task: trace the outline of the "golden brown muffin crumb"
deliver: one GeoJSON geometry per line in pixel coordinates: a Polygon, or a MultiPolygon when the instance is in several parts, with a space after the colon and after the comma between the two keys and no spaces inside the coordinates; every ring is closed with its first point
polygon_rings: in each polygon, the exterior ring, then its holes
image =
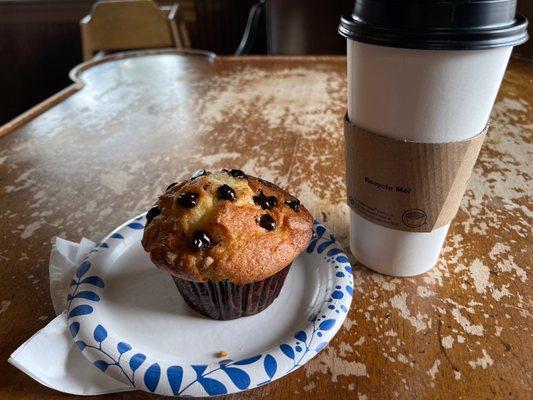
{"type": "Polygon", "coordinates": [[[159,197],[157,204],[147,215],[147,221],[142,241],[143,246],[158,267],[184,279],[200,281],[227,279],[236,284],[244,284],[261,280],[273,275],[291,263],[306,247],[312,235],[312,217],[296,198],[272,183],[247,175],[238,169],[213,173],[200,171],[189,180],[170,185],[165,193],[159,197]]]}

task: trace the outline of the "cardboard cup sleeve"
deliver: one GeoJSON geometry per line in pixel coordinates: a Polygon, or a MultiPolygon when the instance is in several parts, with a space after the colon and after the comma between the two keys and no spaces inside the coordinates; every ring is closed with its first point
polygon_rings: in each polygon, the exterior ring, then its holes
{"type": "Polygon", "coordinates": [[[416,232],[430,232],[451,222],[457,212],[468,181],[485,137],[488,126],[480,133],[468,139],[461,141],[438,143],[424,143],[405,141],[387,137],[364,130],[353,124],[345,117],[346,184],[349,206],[362,217],[376,224],[396,230],[416,232]]]}

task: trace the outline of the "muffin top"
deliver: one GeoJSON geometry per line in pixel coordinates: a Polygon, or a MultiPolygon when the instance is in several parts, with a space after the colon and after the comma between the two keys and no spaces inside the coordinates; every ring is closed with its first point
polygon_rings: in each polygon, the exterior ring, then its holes
{"type": "Polygon", "coordinates": [[[239,170],[229,170],[213,173],[200,170],[189,180],[171,184],[148,213],[142,243],[155,265],[177,277],[202,282],[207,280],[216,281],[226,279],[240,285],[262,280],[273,275],[291,263],[306,247],[312,236],[312,217],[299,200],[272,183],[247,175],[239,170]]]}

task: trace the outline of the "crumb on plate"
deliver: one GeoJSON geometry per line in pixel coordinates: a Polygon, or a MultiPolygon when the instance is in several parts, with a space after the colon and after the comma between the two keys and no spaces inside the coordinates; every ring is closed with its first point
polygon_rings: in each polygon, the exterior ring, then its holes
{"type": "Polygon", "coordinates": [[[216,357],[218,358],[222,358],[227,357],[228,353],[222,350],[216,353],[216,357]]]}

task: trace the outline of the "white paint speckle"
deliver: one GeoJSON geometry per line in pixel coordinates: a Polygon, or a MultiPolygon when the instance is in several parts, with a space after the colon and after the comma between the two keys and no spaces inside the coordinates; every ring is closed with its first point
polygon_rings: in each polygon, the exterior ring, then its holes
{"type": "Polygon", "coordinates": [[[365,341],[365,337],[363,336],[362,336],[353,344],[356,346],[361,346],[365,341]]]}
{"type": "Polygon", "coordinates": [[[435,376],[438,372],[439,367],[441,363],[440,360],[436,359],[432,367],[427,371],[427,374],[430,375],[431,379],[434,380],[435,378],[435,376]]]}
{"type": "Polygon", "coordinates": [[[518,277],[521,281],[522,282],[526,282],[527,280],[527,276],[526,271],[522,268],[514,261],[514,257],[512,255],[508,255],[508,259],[504,259],[497,263],[496,266],[503,272],[510,272],[514,271],[518,277]]]}
{"type": "Polygon", "coordinates": [[[102,184],[114,192],[119,195],[123,194],[127,189],[129,183],[134,177],[134,176],[122,170],[112,170],[101,175],[100,178],[102,184]]]}
{"type": "Polygon", "coordinates": [[[474,259],[470,266],[469,271],[470,275],[474,281],[475,290],[479,293],[486,293],[487,287],[491,286],[490,279],[490,271],[489,267],[483,264],[479,259],[474,259]]]}
{"type": "Polygon", "coordinates": [[[367,374],[366,365],[362,363],[358,362],[357,362],[352,366],[354,366],[353,375],[358,376],[367,376],[367,374]]]}
{"type": "Polygon", "coordinates": [[[442,343],[443,348],[447,349],[451,349],[453,347],[454,339],[451,335],[447,335],[449,336],[442,337],[441,343],[442,343]]]}
{"type": "Polygon", "coordinates": [[[492,291],[492,295],[494,299],[498,301],[502,298],[506,296],[511,296],[511,294],[508,289],[508,286],[509,288],[510,284],[504,284],[500,289],[496,288],[495,287],[492,291]]]}
{"type": "Polygon", "coordinates": [[[479,365],[482,369],[486,369],[488,366],[492,366],[494,362],[492,358],[490,356],[486,351],[485,349],[482,349],[482,357],[472,361],[469,361],[469,365],[474,369],[476,369],[479,365]]]}
{"type": "Polygon", "coordinates": [[[372,274],[370,277],[374,282],[378,284],[381,289],[388,291],[392,291],[396,289],[396,285],[390,277],[386,277],[380,274],[372,274]]]}
{"type": "Polygon", "coordinates": [[[415,316],[412,316],[407,306],[406,301],[407,293],[403,292],[395,296],[390,299],[391,306],[399,310],[402,317],[410,322],[412,326],[416,328],[416,332],[418,332],[428,328],[427,323],[423,320],[426,316],[419,313],[415,316]]]}
{"type": "Polygon", "coordinates": [[[339,345],[338,350],[339,348],[339,354],[341,357],[345,357],[347,353],[351,353],[354,351],[352,347],[349,343],[343,342],[342,341],[339,345]]]}
{"type": "Polygon", "coordinates": [[[43,224],[43,221],[37,221],[27,225],[26,224],[24,231],[20,234],[21,239],[26,239],[32,236],[34,232],[40,228],[43,224]]]}
{"type": "Polygon", "coordinates": [[[452,310],[452,314],[457,322],[458,322],[466,333],[473,335],[479,336],[483,336],[484,329],[482,325],[478,325],[472,324],[470,320],[462,315],[458,307],[456,307],[452,310]]]}
{"type": "Polygon", "coordinates": [[[404,364],[408,364],[409,362],[408,358],[403,354],[400,353],[399,355],[398,353],[397,360],[400,362],[404,364]]]}
{"type": "Polygon", "coordinates": [[[305,364],[304,368],[308,377],[312,376],[316,373],[327,374],[331,376],[331,381],[335,383],[338,379],[339,376],[367,376],[367,370],[365,364],[358,362],[346,360],[338,355],[336,349],[330,346],[324,352],[323,358],[329,360],[328,363],[317,362],[313,362],[305,364]]]}

